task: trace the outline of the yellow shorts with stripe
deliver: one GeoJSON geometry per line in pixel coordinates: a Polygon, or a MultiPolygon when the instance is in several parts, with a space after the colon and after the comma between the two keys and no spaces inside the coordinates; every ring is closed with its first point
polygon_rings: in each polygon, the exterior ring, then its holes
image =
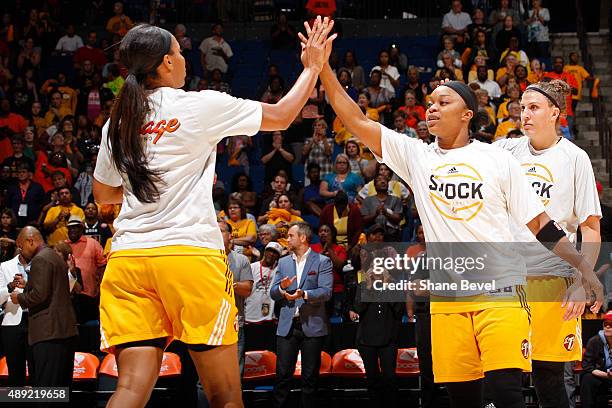
{"type": "Polygon", "coordinates": [[[472,310],[479,305],[473,302],[471,307],[464,307],[465,311],[461,311],[460,302],[449,302],[447,308],[437,302],[432,302],[431,329],[433,370],[435,383],[474,381],[484,377],[485,372],[501,369],[515,368],[531,372],[530,326],[528,312],[521,300],[516,302],[496,302],[480,303],[481,310],[472,310]],[[435,308],[441,311],[448,308],[448,312],[434,312],[435,308]]]}
{"type": "Polygon", "coordinates": [[[167,344],[176,339],[188,344],[227,345],[237,342],[238,323],[233,288],[233,275],[230,271],[225,253],[221,250],[184,246],[168,246],[159,248],[122,250],[111,253],[101,285],[100,313],[101,317],[101,350],[112,352],[115,346],[126,343],[167,337],[167,344]]]}
{"type": "Polygon", "coordinates": [[[555,362],[578,361],[582,359],[582,343],[581,318],[566,321],[562,319],[566,309],[561,307],[564,294],[573,281],[569,278],[555,277],[535,277],[528,279],[527,288],[527,297],[532,323],[532,343],[533,351],[532,356],[533,360],[555,362]]]}

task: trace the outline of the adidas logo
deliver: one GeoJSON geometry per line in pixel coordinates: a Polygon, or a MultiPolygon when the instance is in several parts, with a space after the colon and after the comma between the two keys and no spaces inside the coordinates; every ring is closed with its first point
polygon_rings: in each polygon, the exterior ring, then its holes
{"type": "Polygon", "coordinates": [[[528,173],[535,173],[536,171],[535,165],[534,167],[531,167],[528,171],[528,173]]]}
{"type": "Polygon", "coordinates": [[[452,168],[448,170],[448,174],[454,174],[458,173],[458,169],[457,171],[456,167],[452,167],[452,168]]]}

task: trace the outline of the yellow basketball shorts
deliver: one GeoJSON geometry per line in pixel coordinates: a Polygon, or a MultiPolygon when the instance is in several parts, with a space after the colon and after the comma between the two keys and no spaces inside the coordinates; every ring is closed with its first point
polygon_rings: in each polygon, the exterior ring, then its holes
{"type": "Polygon", "coordinates": [[[167,345],[175,338],[187,344],[226,345],[237,343],[238,322],[233,289],[233,275],[229,269],[226,256],[223,251],[189,246],[168,246],[156,248],[114,251],[110,256],[101,285],[100,313],[101,317],[101,350],[112,352],[115,346],[126,343],[167,337],[167,345]]]}
{"type": "Polygon", "coordinates": [[[582,343],[581,318],[566,321],[562,319],[566,309],[561,307],[563,298],[567,289],[572,283],[572,279],[559,277],[537,277],[528,279],[526,293],[531,316],[532,332],[533,360],[555,362],[578,361],[582,359],[582,343]]]}
{"type": "Polygon", "coordinates": [[[458,313],[435,313],[431,315],[432,353],[434,378],[436,383],[473,381],[484,377],[484,373],[493,370],[515,368],[531,372],[530,337],[530,330],[528,312],[524,307],[508,307],[500,306],[477,311],[458,313]]]}

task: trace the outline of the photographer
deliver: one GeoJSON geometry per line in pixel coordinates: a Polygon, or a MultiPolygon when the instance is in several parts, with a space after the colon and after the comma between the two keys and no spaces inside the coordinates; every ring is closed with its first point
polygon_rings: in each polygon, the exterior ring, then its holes
{"type": "Polygon", "coordinates": [[[582,406],[586,408],[596,407],[597,403],[598,397],[606,397],[609,388],[612,386],[612,358],[610,350],[612,343],[612,311],[608,311],[604,316],[603,321],[603,329],[596,335],[589,339],[582,361],[583,371],[581,375],[581,385],[580,389],[582,406]]]}

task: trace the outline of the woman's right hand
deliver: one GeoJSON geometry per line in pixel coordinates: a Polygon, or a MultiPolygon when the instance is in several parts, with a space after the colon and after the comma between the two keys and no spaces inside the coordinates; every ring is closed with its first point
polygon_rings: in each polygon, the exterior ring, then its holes
{"type": "Polygon", "coordinates": [[[299,32],[298,35],[300,37],[302,50],[301,56],[301,60],[305,68],[312,68],[320,72],[327,61],[328,56],[327,49],[331,48],[331,44],[338,34],[334,34],[328,38],[328,36],[334,25],[334,21],[326,17],[322,21],[320,16],[318,16],[311,29],[307,21],[304,24],[308,38],[299,32]]]}

